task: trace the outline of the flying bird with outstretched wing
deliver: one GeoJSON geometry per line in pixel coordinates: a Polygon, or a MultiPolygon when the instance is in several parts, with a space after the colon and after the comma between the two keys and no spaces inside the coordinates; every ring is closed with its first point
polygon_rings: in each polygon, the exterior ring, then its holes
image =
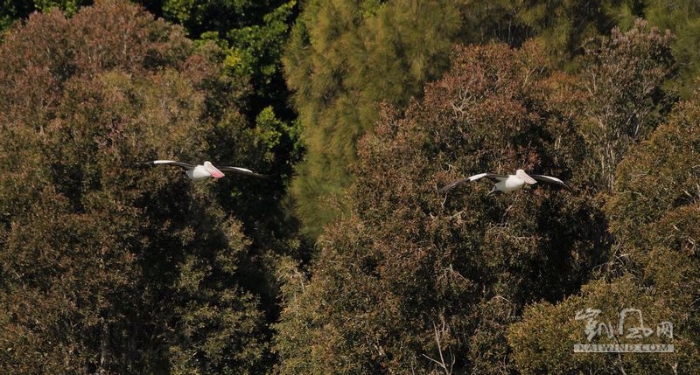
{"type": "Polygon", "coordinates": [[[236,174],[250,176],[258,178],[267,178],[267,176],[253,172],[249,169],[239,167],[227,166],[216,168],[211,162],[206,161],[202,164],[197,165],[173,160],[155,160],[141,164],[150,165],[167,165],[176,166],[184,169],[187,176],[191,179],[196,181],[209,179],[210,178],[218,179],[225,176],[224,172],[231,172],[236,174]]]}
{"type": "Polygon", "coordinates": [[[514,175],[505,175],[489,173],[481,173],[464,178],[453,182],[440,189],[440,192],[444,193],[464,183],[475,181],[483,178],[487,178],[491,180],[495,183],[492,189],[489,193],[500,192],[511,192],[520,189],[527,184],[532,185],[540,182],[557,185],[571,191],[569,186],[564,183],[561,179],[550,176],[533,174],[529,175],[519,168],[514,175]]]}

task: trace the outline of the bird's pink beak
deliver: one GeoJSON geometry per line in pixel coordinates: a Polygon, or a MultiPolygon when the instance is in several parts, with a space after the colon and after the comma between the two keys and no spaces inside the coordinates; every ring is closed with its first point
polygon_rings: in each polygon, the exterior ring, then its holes
{"type": "Polygon", "coordinates": [[[205,165],[206,170],[210,173],[213,178],[217,179],[221,178],[225,176],[221,171],[210,163],[207,162],[205,165]]]}

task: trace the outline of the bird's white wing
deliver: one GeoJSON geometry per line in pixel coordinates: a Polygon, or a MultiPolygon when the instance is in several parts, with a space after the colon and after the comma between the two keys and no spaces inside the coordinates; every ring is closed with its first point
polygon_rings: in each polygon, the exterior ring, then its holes
{"type": "Polygon", "coordinates": [[[238,167],[229,166],[225,166],[223,167],[219,167],[217,168],[223,172],[225,171],[232,172],[233,172],[238,174],[251,176],[261,178],[267,178],[268,176],[260,174],[254,172],[249,169],[238,167]]]}
{"type": "Polygon", "coordinates": [[[555,177],[543,175],[531,175],[529,176],[536,180],[541,182],[553,184],[558,185],[568,190],[572,189],[567,185],[560,179],[555,177]]]}
{"type": "Polygon", "coordinates": [[[479,174],[473,175],[456,181],[451,183],[440,189],[440,192],[443,193],[448,191],[461,184],[478,180],[482,178],[488,178],[492,180],[497,182],[507,178],[508,176],[489,173],[481,173],[479,174]]]}
{"type": "Polygon", "coordinates": [[[178,166],[185,169],[191,169],[197,166],[187,163],[171,160],[155,160],[153,161],[152,161],[140,163],[137,164],[146,165],[171,165],[178,166]]]}

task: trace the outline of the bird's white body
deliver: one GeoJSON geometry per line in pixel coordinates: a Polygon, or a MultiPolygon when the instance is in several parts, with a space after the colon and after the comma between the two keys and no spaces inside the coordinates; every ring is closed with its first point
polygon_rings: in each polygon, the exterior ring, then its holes
{"type": "Polygon", "coordinates": [[[504,192],[509,192],[517,190],[521,188],[525,185],[525,182],[526,181],[515,175],[510,175],[504,180],[502,180],[496,183],[493,189],[504,192]]]}
{"type": "Polygon", "coordinates": [[[521,169],[518,169],[514,175],[509,175],[504,179],[499,177],[499,181],[493,187],[492,191],[511,192],[517,190],[521,188],[526,184],[532,185],[537,183],[537,181],[531,177],[521,169]]]}
{"type": "Polygon", "coordinates": [[[209,178],[211,178],[211,175],[203,166],[199,165],[192,169],[186,170],[186,174],[190,179],[195,180],[203,180],[209,178]]]}

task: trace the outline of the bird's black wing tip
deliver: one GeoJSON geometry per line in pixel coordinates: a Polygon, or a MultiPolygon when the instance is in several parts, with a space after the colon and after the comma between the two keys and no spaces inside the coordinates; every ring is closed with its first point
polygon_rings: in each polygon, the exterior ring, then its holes
{"type": "Polygon", "coordinates": [[[269,175],[261,174],[253,172],[251,173],[241,173],[244,175],[251,176],[249,177],[254,177],[261,180],[268,180],[272,177],[269,175]]]}
{"type": "Polygon", "coordinates": [[[463,179],[461,180],[455,181],[447,185],[446,185],[438,190],[441,194],[447,193],[459,185],[465,182],[466,180],[467,179],[463,179]]]}

